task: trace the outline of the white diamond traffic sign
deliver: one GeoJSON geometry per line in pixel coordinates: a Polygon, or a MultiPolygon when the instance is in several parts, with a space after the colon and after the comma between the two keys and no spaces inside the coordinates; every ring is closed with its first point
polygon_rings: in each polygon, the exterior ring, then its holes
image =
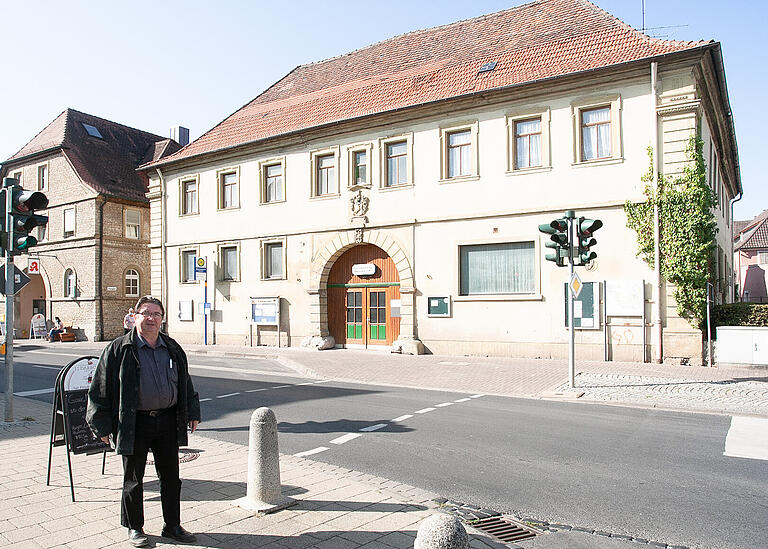
{"type": "Polygon", "coordinates": [[[583,287],[583,284],[579,277],[577,272],[574,271],[569,283],[569,287],[574,299],[578,298],[579,295],[583,287]]]}

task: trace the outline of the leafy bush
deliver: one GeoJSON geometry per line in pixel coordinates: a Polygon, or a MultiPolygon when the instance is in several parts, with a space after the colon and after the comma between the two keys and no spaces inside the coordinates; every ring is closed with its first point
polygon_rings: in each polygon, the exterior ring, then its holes
{"type": "Polygon", "coordinates": [[[713,337],[715,337],[715,328],[719,326],[768,326],[768,304],[745,303],[715,305],[712,310],[712,315],[713,337]]]}

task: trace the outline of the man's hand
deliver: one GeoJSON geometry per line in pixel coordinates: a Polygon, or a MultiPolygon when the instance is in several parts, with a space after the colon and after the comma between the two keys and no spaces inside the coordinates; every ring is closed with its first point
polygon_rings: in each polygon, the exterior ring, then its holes
{"type": "Polygon", "coordinates": [[[196,429],[199,423],[199,420],[190,420],[189,423],[190,432],[193,434],[196,429]]]}
{"type": "Polygon", "coordinates": [[[104,443],[109,445],[110,444],[110,440],[108,435],[106,436],[100,437],[100,438],[104,443]]]}

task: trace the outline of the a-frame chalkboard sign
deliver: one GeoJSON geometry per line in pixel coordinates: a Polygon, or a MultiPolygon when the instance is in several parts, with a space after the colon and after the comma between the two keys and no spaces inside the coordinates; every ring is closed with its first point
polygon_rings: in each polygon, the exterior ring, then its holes
{"type": "Polygon", "coordinates": [[[79,454],[91,454],[103,452],[102,475],[105,469],[106,451],[112,451],[110,446],[102,441],[93,434],[85,419],[88,398],[87,394],[98,360],[96,356],[85,356],[71,362],[60,371],[56,379],[53,402],[47,478],[47,485],[50,485],[50,475],[53,446],[66,446],[72,501],[75,502],[74,486],[70,453],[79,454]]]}

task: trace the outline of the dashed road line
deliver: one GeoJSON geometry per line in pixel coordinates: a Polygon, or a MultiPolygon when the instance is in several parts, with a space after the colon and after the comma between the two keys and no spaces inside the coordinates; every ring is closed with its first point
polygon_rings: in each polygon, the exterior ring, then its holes
{"type": "Polygon", "coordinates": [[[360,429],[361,432],[372,432],[383,428],[388,426],[388,424],[384,423],[379,423],[381,424],[377,424],[360,429]]]}
{"type": "Polygon", "coordinates": [[[216,396],[217,399],[228,398],[228,397],[237,396],[241,394],[242,393],[236,392],[234,393],[232,393],[221,395],[216,396]]]}
{"type": "Polygon", "coordinates": [[[200,401],[198,402],[205,402],[210,401],[213,399],[211,398],[202,398],[198,400],[200,401]]]}
{"type": "Polygon", "coordinates": [[[398,417],[390,421],[393,423],[400,422],[410,418],[414,417],[413,414],[406,414],[404,415],[398,417]]]}
{"type": "Polygon", "coordinates": [[[471,400],[470,398],[463,398],[453,401],[456,403],[462,403],[467,402],[471,400]]]}
{"type": "Polygon", "coordinates": [[[474,394],[476,395],[472,395],[468,398],[473,399],[480,398],[486,395],[482,394],[474,394]]]}
{"type": "Polygon", "coordinates": [[[415,411],[414,413],[418,414],[422,414],[430,412],[435,410],[437,409],[433,407],[429,407],[419,410],[415,411]]]}
{"type": "Polygon", "coordinates": [[[44,394],[53,393],[55,389],[53,388],[45,388],[47,389],[32,390],[28,391],[14,392],[13,394],[16,396],[22,397],[38,395],[44,394]]]}
{"type": "Polygon", "coordinates": [[[444,402],[446,403],[436,404],[435,407],[437,408],[441,408],[453,405],[455,403],[451,402],[444,402]]]}
{"type": "Polygon", "coordinates": [[[363,435],[357,433],[348,433],[329,441],[333,444],[340,445],[359,437],[363,435]]]}
{"type": "Polygon", "coordinates": [[[311,450],[300,452],[293,455],[296,457],[304,457],[316,454],[330,449],[327,447],[318,447],[311,450]]]}

